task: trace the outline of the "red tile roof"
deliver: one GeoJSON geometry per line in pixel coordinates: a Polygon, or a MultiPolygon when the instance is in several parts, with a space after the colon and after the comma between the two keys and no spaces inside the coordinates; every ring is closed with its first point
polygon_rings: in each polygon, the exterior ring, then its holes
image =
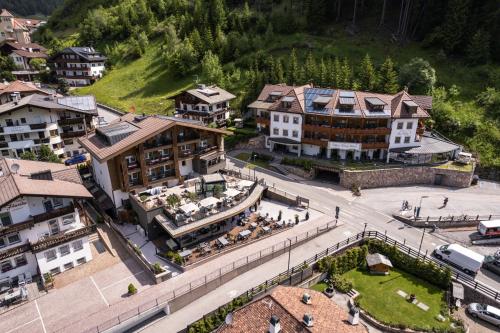
{"type": "Polygon", "coordinates": [[[305,108],[304,103],[304,88],[311,88],[310,84],[298,87],[294,87],[285,95],[273,103],[269,108],[270,111],[274,111],[292,113],[296,113],[300,114],[304,113],[305,108]],[[290,108],[284,108],[282,102],[284,97],[293,97],[290,108]]]}
{"type": "Polygon", "coordinates": [[[405,91],[401,91],[392,99],[391,103],[392,117],[395,118],[428,118],[430,117],[428,113],[421,106],[417,106],[416,112],[409,113],[404,110],[403,101],[412,101],[416,103],[412,97],[405,91]]]}
{"type": "Polygon", "coordinates": [[[283,96],[287,95],[294,87],[293,86],[289,86],[283,83],[284,84],[266,84],[263,88],[257,99],[257,100],[262,101],[266,101],[269,97],[270,93],[273,92],[277,91],[281,92],[283,96]]]}

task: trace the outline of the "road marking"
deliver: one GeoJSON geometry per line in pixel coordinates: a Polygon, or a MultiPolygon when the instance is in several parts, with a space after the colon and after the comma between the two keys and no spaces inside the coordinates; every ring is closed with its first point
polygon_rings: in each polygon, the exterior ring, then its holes
{"type": "Polygon", "coordinates": [[[12,329],[4,333],[10,333],[15,331],[36,321],[39,320],[40,320],[40,318],[36,318],[32,320],[23,324],[12,329]]]}
{"type": "Polygon", "coordinates": [[[101,290],[104,290],[113,286],[130,278],[141,274],[145,272],[142,270],[132,275],[128,276],[113,283],[105,287],[101,288],[101,290]]]}
{"type": "Polygon", "coordinates": [[[43,331],[45,333],[47,332],[44,324],[43,318],[42,318],[40,310],[36,299],[35,302],[36,307],[39,317],[40,320],[42,325],[43,331]]]}
{"type": "Polygon", "coordinates": [[[109,303],[108,302],[99,288],[96,283],[92,276],[89,277],[92,282],[96,288],[101,297],[106,305],[109,306],[109,303]]]}

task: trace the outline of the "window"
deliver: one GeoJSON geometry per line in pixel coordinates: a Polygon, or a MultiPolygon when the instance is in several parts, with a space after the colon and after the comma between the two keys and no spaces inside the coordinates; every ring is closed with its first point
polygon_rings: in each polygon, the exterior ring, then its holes
{"type": "Polygon", "coordinates": [[[289,116],[285,115],[283,117],[283,121],[284,123],[288,123],[289,121],[289,116]]]}
{"type": "Polygon", "coordinates": [[[397,125],[397,129],[403,129],[403,122],[398,122],[397,125]]]}
{"type": "Polygon", "coordinates": [[[404,143],[410,143],[410,137],[408,136],[407,135],[404,139],[404,143]]]}
{"type": "Polygon", "coordinates": [[[50,234],[53,235],[59,233],[59,225],[57,221],[58,220],[50,220],[48,224],[49,224],[49,226],[50,234]]]}
{"type": "Polygon", "coordinates": [[[283,129],[282,131],[283,135],[282,133],[283,136],[288,136],[288,130],[287,129],[283,129]]]}
{"type": "Polygon", "coordinates": [[[53,249],[46,251],[45,254],[46,260],[49,261],[55,260],[57,258],[56,251],[53,249]]]}
{"type": "Polygon", "coordinates": [[[27,261],[25,255],[20,255],[22,256],[19,256],[14,259],[16,263],[16,267],[23,266],[27,264],[27,261]]]}
{"type": "Polygon", "coordinates": [[[293,117],[293,123],[295,124],[299,124],[299,117],[293,117]]]}
{"type": "Polygon", "coordinates": [[[62,198],[60,198],[54,197],[53,199],[52,197],[53,207],[59,207],[63,205],[63,201],[62,198]]]}
{"type": "Polygon", "coordinates": [[[61,256],[65,256],[69,254],[70,254],[70,250],[69,245],[64,245],[60,247],[59,246],[59,251],[61,256]]]}
{"type": "Polygon", "coordinates": [[[29,138],[30,137],[30,133],[24,133],[23,136],[25,139],[29,138]]]}
{"type": "Polygon", "coordinates": [[[184,159],[182,162],[182,166],[186,166],[186,162],[184,159]]]}
{"type": "Polygon", "coordinates": [[[0,238],[0,248],[4,247],[5,246],[5,242],[4,238],[0,238]]]}
{"type": "Polygon", "coordinates": [[[298,131],[294,130],[292,133],[292,136],[296,138],[298,137],[298,131]]]}
{"type": "Polygon", "coordinates": [[[406,128],[408,129],[412,129],[413,127],[413,122],[408,122],[406,128]]]}
{"type": "Polygon", "coordinates": [[[58,135],[58,130],[50,130],[49,132],[51,137],[59,136],[58,135]]]}
{"type": "Polygon", "coordinates": [[[73,268],[74,266],[73,262],[69,262],[69,263],[64,264],[64,268],[65,270],[73,268]]]}
{"type": "Polygon", "coordinates": [[[71,224],[75,222],[74,214],[69,214],[71,215],[67,215],[62,218],[63,222],[62,221],[63,225],[66,225],[71,224]]]}
{"type": "Polygon", "coordinates": [[[277,128],[273,128],[273,134],[275,135],[279,135],[279,129],[277,128]]]}
{"type": "Polygon", "coordinates": [[[395,143],[397,144],[401,143],[401,137],[397,136],[396,138],[395,136],[395,143]]]}
{"type": "Polygon", "coordinates": [[[14,244],[20,242],[21,240],[19,236],[19,234],[15,233],[17,234],[12,234],[7,236],[7,238],[9,242],[9,244],[14,244]]]}
{"type": "Polygon", "coordinates": [[[78,251],[83,249],[83,244],[82,240],[78,240],[72,243],[73,251],[78,251]]]}
{"type": "Polygon", "coordinates": [[[275,114],[274,116],[273,114],[273,118],[275,122],[279,122],[279,115],[275,114]]]}
{"type": "Polygon", "coordinates": [[[77,264],[82,264],[86,263],[86,258],[84,257],[77,259],[77,264]]]}
{"type": "Polygon", "coordinates": [[[6,272],[12,269],[12,264],[10,260],[6,260],[8,261],[4,261],[0,264],[1,270],[2,272],[6,272]]]}
{"type": "Polygon", "coordinates": [[[57,267],[50,270],[51,275],[52,274],[55,275],[60,273],[61,272],[60,267],[57,267]]]}
{"type": "Polygon", "coordinates": [[[2,226],[4,226],[4,227],[12,224],[12,221],[9,213],[0,213],[0,221],[2,226]]]}
{"type": "Polygon", "coordinates": [[[26,118],[21,118],[21,123],[25,124],[26,122],[26,118]]]}

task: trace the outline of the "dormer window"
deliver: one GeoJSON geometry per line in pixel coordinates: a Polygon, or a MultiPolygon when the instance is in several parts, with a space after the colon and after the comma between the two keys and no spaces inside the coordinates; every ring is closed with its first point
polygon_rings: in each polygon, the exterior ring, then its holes
{"type": "Polygon", "coordinates": [[[292,103],[295,99],[296,98],[289,96],[287,96],[282,99],[282,103],[281,103],[283,108],[289,109],[291,107],[292,103]]]}
{"type": "Polygon", "coordinates": [[[385,107],[387,104],[383,101],[377,97],[366,97],[365,100],[366,105],[369,111],[370,110],[372,112],[383,112],[385,107]]]}
{"type": "Polygon", "coordinates": [[[418,105],[414,101],[410,100],[404,100],[403,103],[404,111],[408,113],[414,113],[417,111],[418,105]]]}
{"type": "Polygon", "coordinates": [[[273,102],[277,100],[282,96],[282,92],[280,91],[274,91],[269,94],[268,99],[271,102],[273,102]]]}

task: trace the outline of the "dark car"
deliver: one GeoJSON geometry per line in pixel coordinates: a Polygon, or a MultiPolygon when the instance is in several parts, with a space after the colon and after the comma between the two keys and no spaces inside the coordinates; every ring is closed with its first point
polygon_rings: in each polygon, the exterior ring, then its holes
{"type": "Polygon", "coordinates": [[[66,160],[65,161],[65,165],[72,165],[82,163],[86,161],[87,159],[85,155],[76,155],[66,160]]]}

